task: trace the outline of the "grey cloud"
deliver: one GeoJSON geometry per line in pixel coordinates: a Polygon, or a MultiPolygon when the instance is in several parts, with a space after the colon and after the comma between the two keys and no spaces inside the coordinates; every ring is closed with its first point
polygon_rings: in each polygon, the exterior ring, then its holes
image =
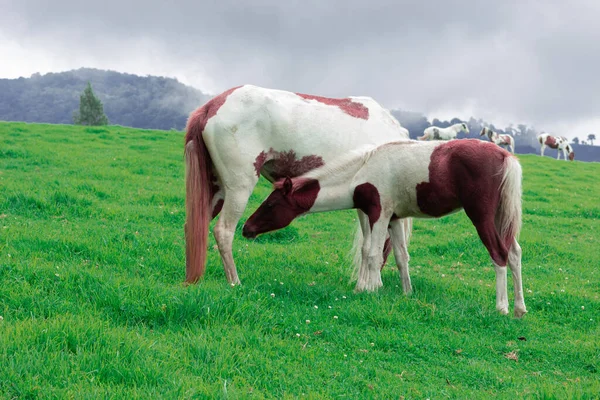
{"type": "Polygon", "coordinates": [[[71,0],[43,1],[9,2],[2,7],[10,17],[0,17],[0,34],[33,49],[44,48],[60,57],[71,57],[75,60],[90,58],[99,64],[103,62],[153,71],[157,68],[205,90],[219,91],[243,83],[335,96],[370,95],[388,107],[427,112],[444,109],[465,112],[492,120],[497,116],[542,126],[594,118],[600,102],[600,85],[596,75],[600,54],[597,50],[600,31],[594,20],[600,10],[600,3],[582,0],[568,3],[556,1],[394,1],[186,1],[173,3],[165,1],[109,1],[89,3],[71,0]]]}

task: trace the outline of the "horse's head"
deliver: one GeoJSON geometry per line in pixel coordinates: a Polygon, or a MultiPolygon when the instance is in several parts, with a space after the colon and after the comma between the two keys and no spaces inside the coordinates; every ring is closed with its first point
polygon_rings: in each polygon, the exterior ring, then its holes
{"type": "Polygon", "coordinates": [[[293,181],[288,177],[283,180],[276,182],[274,186],[275,189],[251,216],[244,225],[242,235],[247,238],[253,238],[260,234],[283,228],[290,224],[295,218],[308,212],[313,205],[317,197],[320,188],[318,180],[312,179],[308,179],[298,178],[293,181]]]}
{"type": "Polygon", "coordinates": [[[480,136],[482,136],[487,135],[487,133],[489,129],[490,128],[484,127],[483,128],[481,131],[480,136]]]}
{"type": "Polygon", "coordinates": [[[469,129],[467,124],[463,122],[462,124],[461,122],[461,126],[462,130],[464,130],[467,135],[470,133],[469,129]]]}
{"type": "Polygon", "coordinates": [[[566,147],[566,149],[569,155],[568,156],[569,160],[572,161],[573,161],[575,156],[574,151],[571,145],[568,144],[566,147]]]}

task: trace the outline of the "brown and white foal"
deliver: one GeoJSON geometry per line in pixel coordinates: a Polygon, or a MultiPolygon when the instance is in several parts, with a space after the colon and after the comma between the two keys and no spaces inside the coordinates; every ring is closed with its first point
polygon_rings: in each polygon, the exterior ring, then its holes
{"type": "Polygon", "coordinates": [[[507,278],[507,266],[511,270],[514,287],[514,315],[519,318],[527,312],[524,301],[521,274],[521,249],[517,241],[521,225],[521,167],[517,159],[505,150],[493,144],[474,139],[440,142],[403,141],[385,144],[366,152],[347,154],[336,161],[296,178],[286,178],[275,183],[275,189],[248,220],[243,229],[244,236],[249,237],[285,227],[302,214],[354,208],[362,211],[361,226],[364,238],[356,291],[372,291],[382,286],[380,271],[384,243],[389,225],[394,252],[406,294],[411,291],[404,225],[399,219],[408,217],[425,218],[437,218],[463,209],[474,225],[494,264],[496,273],[496,308],[503,314],[508,313],[507,278]]]}

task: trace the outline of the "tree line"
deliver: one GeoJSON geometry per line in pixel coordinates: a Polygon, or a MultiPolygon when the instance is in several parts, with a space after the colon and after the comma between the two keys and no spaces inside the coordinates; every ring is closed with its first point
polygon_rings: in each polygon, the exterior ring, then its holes
{"type": "Polygon", "coordinates": [[[30,78],[0,79],[0,120],[68,124],[73,123],[74,111],[80,112],[80,97],[90,82],[94,95],[102,102],[104,112],[111,124],[151,129],[184,129],[189,113],[194,109],[208,100],[209,96],[194,88],[185,85],[172,78],[149,76],[144,77],[135,75],[95,69],[83,68],[66,72],[44,74],[33,74],[30,78]]]}

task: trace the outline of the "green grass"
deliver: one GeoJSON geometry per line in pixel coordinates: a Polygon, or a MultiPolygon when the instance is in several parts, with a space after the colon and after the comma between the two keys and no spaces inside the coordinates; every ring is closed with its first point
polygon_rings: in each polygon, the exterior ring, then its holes
{"type": "MultiPolygon", "coordinates": [[[[356,215],[350,211],[306,216],[282,231],[249,242],[237,233],[233,251],[243,286],[231,288],[226,282],[212,235],[205,279],[198,285],[184,288],[184,184],[183,133],[131,129],[116,126],[97,128],[0,122],[0,316],[0,392],[3,398],[351,398],[584,398],[598,398],[600,391],[600,256],[598,236],[600,228],[600,164],[560,161],[531,155],[520,157],[524,172],[523,271],[525,298],[529,313],[521,321],[495,313],[494,271],[488,256],[464,212],[439,220],[416,220],[410,248],[414,295],[405,298],[392,260],[383,272],[384,288],[374,294],[354,294],[347,260],[356,215]]],[[[245,219],[269,191],[269,185],[262,180],[252,197],[245,219]]],[[[512,311],[512,284],[508,284],[512,311]]]]}

